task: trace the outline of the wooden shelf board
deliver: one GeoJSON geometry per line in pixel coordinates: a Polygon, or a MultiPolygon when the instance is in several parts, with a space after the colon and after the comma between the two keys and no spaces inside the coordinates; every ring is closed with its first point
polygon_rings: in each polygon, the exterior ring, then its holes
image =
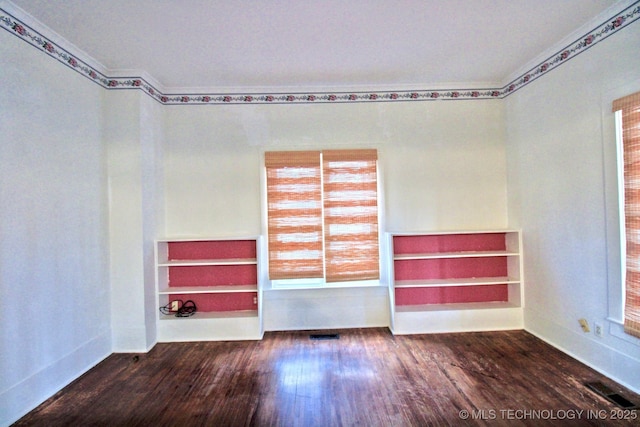
{"type": "Polygon", "coordinates": [[[440,304],[412,305],[396,306],[394,310],[398,313],[420,312],[439,311],[449,311],[472,310],[497,309],[516,308],[520,308],[520,306],[516,304],[507,302],[479,302],[477,303],[462,303],[440,304]]]}
{"type": "Polygon", "coordinates": [[[407,280],[403,280],[395,281],[394,286],[396,288],[415,288],[438,287],[476,286],[510,284],[516,284],[521,282],[517,278],[503,277],[486,277],[482,278],[466,278],[444,279],[407,280]]]}
{"type": "Polygon", "coordinates": [[[159,290],[159,295],[184,294],[201,294],[224,293],[240,293],[257,292],[258,288],[257,285],[234,285],[224,286],[200,286],[170,287],[159,290]]]}
{"type": "Polygon", "coordinates": [[[230,258],[228,259],[209,259],[187,260],[165,260],[158,263],[158,267],[192,266],[220,266],[243,265],[252,265],[257,264],[257,259],[253,258],[230,258]]]}
{"type": "Polygon", "coordinates": [[[251,236],[233,236],[235,235],[223,236],[210,237],[202,236],[190,236],[184,235],[186,236],[164,237],[156,239],[157,243],[189,242],[217,242],[240,241],[255,241],[261,238],[259,235],[251,236]]]}
{"type": "Polygon", "coordinates": [[[164,321],[173,320],[178,321],[193,320],[216,319],[245,318],[253,318],[258,317],[258,310],[239,310],[237,311],[211,312],[196,312],[193,316],[187,317],[177,317],[174,315],[166,315],[160,314],[160,319],[164,321]]]}
{"type": "Polygon", "coordinates": [[[398,254],[394,255],[394,259],[399,261],[404,260],[429,259],[448,259],[467,258],[490,257],[496,257],[519,256],[518,252],[504,251],[462,251],[458,252],[446,252],[424,253],[398,254]]]}
{"type": "Polygon", "coordinates": [[[502,234],[517,233],[520,231],[517,229],[491,229],[487,230],[443,230],[439,231],[435,230],[427,231],[422,230],[412,231],[388,231],[387,234],[394,236],[406,236],[410,237],[419,236],[459,235],[467,235],[471,234],[475,235],[480,234],[502,234]]]}

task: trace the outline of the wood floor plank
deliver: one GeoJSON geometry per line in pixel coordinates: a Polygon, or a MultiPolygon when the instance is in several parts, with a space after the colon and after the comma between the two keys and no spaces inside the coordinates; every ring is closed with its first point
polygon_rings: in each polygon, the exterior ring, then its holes
{"type": "Polygon", "coordinates": [[[114,354],[18,421],[15,426],[392,426],[503,425],[556,425],[568,422],[573,425],[639,425],[640,412],[629,412],[628,420],[612,420],[612,414],[622,415],[618,407],[587,389],[583,383],[599,380],[634,401],[640,402],[639,397],[524,331],[393,336],[384,328],[329,331],[340,335],[336,340],[310,340],[308,331],[266,333],[262,341],[176,343],[158,344],[147,354],[114,354]]]}

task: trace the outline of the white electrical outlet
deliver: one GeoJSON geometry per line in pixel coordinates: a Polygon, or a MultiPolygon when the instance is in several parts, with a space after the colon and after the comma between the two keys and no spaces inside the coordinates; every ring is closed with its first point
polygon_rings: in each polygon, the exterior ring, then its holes
{"type": "Polygon", "coordinates": [[[594,323],[594,334],[599,337],[602,337],[603,335],[603,327],[601,323],[596,323],[598,322],[594,323]]]}

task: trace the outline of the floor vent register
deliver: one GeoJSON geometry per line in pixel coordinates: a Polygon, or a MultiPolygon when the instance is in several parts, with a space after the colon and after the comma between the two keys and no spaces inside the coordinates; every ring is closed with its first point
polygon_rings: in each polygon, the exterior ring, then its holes
{"type": "Polygon", "coordinates": [[[616,392],[601,382],[589,382],[584,385],[597,394],[605,398],[611,402],[624,409],[640,409],[637,403],[632,402],[620,394],[616,392]]]}
{"type": "Polygon", "coordinates": [[[340,338],[339,334],[311,334],[310,337],[311,340],[336,340],[340,338]]]}

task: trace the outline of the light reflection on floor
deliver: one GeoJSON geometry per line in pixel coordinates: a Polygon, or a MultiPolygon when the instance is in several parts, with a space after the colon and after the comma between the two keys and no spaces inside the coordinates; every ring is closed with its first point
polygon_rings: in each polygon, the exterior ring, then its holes
{"type": "Polygon", "coordinates": [[[335,382],[333,378],[340,378],[340,382],[347,381],[360,382],[364,385],[375,380],[377,376],[374,368],[364,353],[357,355],[363,357],[345,359],[344,355],[339,356],[337,352],[332,352],[330,348],[317,348],[305,353],[302,357],[298,354],[294,356],[283,355],[276,361],[275,374],[278,379],[277,383],[279,388],[278,392],[299,397],[314,398],[330,397],[335,382]]]}

